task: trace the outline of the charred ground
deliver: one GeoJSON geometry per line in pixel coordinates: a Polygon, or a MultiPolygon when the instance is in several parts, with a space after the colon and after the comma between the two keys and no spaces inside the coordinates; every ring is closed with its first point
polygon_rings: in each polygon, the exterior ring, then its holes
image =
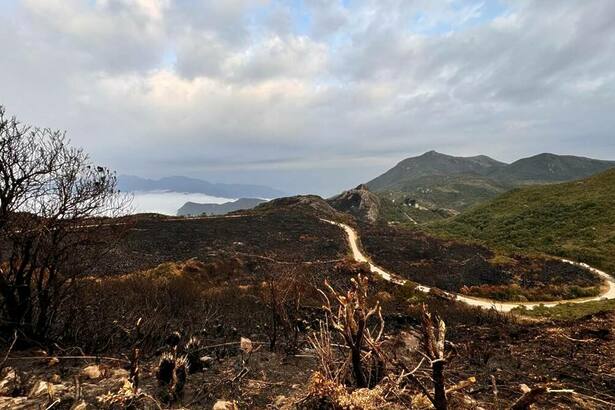
{"type": "MultiPolygon", "coordinates": [[[[134,219],[113,251],[105,256],[93,275],[81,281],[75,300],[63,307],[54,336],[55,343],[38,349],[12,350],[4,367],[11,369],[21,380],[0,405],[16,407],[47,406],[56,400],[70,408],[80,388],[82,400],[93,406],[109,409],[122,394],[130,365],[129,354],[137,343],[141,353],[140,388],[155,401],[137,402],[143,409],[160,402],[175,407],[210,408],[219,400],[233,401],[240,408],[315,408],[306,404],[314,395],[334,408],[344,408],[323,398],[313,375],[321,369],[308,340],[326,316],[321,308],[324,279],[344,293],[357,273],[370,276],[365,266],[347,261],[348,247],[342,230],[319,219],[325,217],[352,223],[360,230],[364,247],[377,263],[418,282],[458,291],[464,286],[508,286],[520,277],[507,274],[507,269],[523,267],[527,289],[547,279],[536,272],[546,268],[550,279],[559,286],[567,275],[576,275],[591,287],[593,279],[582,272],[564,270],[557,262],[538,258],[502,259],[484,247],[438,240],[418,232],[351,221],[314,196],[280,200],[229,218],[177,219],[145,214],[134,219]],[[166,339],[176,331],[180,333],[179,353],[191,335],[200,337],[207,368],[188,377],[181,398],[165,403],[157,377],[162,352],[169,349],[166,339]],[[34,391],[42,382],[54,389],[53,395],[34,391]],[[253,351],[248,352],[239,345],[240,337],[249,338],[253,351]],[[89,365],[97,366],[101,374],[91,378],[84,369],[89,365]],[[70,359],[65,357],[89,355],[90,359],[70,359]],[[75,383],[75,375],[83,381],[79,388],[75,383]]],[[[446,365],[446,381],[451,387],[475,378],[467,388],[449,394],[451,408],[505,408],[521,396],[520,384],[573,390],[578,393],[545,395],[538,400],[540,408],[607,408],[612,401],[615,342],[613,332],[614,314],[607,312],[566,322],[536,321],[472,308],[418,292],[411,285],[400,287],[371,276],[368,304],[381,303],[385,328],[384,349],[415,367],[421,360],[421,304],[445,321],[452,356],[446,365]]],[[[365,393],[370,401],[361,408],[405,408],[408,403],[375,389],[365,393]]],[[[417,398],[414,408],[430,408],[417,385],[408,385],[405,393],[417,398]]],[[[430,387],[430,372],[423,366],[416,376],[430,387]]]]}
{"type": "Polygon", "coordinates": [[[421,284],[470,295],[500,300],[514,300],[519,301],[538,300],[542,301],[568,299],[597,295],[600,291],[601,279],[589,271],[557,260],[537,255],[532,256],[515,254],[506,255],[498,254],[482,245],[437,238],[421,231],[382,224],[359,223],[363,247],[375,263],[406,278],[421,284]]]}

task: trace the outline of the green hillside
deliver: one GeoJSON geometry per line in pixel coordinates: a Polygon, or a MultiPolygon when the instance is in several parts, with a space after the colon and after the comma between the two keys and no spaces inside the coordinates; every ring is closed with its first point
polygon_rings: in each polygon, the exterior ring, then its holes
{"type": "Polygon", "coordinates": [[[405,159],[386,172],[366,184],[371,191],[377,193],[382,198],[392,199],[391,211],[386,215],[401,215],[402,218],[392,219],[402,223],[407,214],[406,209],[393,209],[408,200],[415,200],[422,207],[437,212],[421,213],[422,220],[437,220],[442,212],[460,212],[491,199],[516,187],[531,185],[546,184],[570,181],[588,177],[611,168],[615,166],[615,162],[567,155],[560,155],[545,153],[521,159],[510,164],[503,163],[483,155],[468,157],[456,157],[431,151],[422,155],[405,159]]]}
{"type": "Polygon", "coordinates": [[[549,185],[521,188],[508,192],[485,204],[475,207],[456,217],[445,221],[434,223],[430,228],[442,234],[476,240],[510,251],[536,251],[569,258],[588,263],[611,272],[615,272],[615,170],[611,169],[600,174],[578,181],[549,185]]]}
{"type": "Polygon", "coordinates": [[[464,174],[458,175],[437,175],[425,176],[412,180],[403,181],[397,186],[397,190],[392,192],[399,192],[410,198],[416,199],[425,206],[431,208],[448,208],[456,210],[462,210],[495,197],[513,188],[490,179],[478,175],[464,174]]]}
{"type": "Polygon", "coordinates": [[[430,151],[422,155],[405,159],[386,172],[367,183],[369,189],[375,192],[390,191],[403,191],[409,186],[414,186],[417,180],[425,177],[458,175],[463,174],[482,175],[495,170],[506,165],[486,156],[464,157],[456,157],[439,153],[434,151],[430,151]]]}
{"type": "Polygon", "coordinates": [[[568,155],[557,155],[548,153],[544,153],[527,158],[520,159],[505,167],[500,167],[488,173],[488,177],[503,183],[513,184],[518,186],[560,182],[564,182],[588,177],[611,168],[615,166],[615,162],[568,155]]]}

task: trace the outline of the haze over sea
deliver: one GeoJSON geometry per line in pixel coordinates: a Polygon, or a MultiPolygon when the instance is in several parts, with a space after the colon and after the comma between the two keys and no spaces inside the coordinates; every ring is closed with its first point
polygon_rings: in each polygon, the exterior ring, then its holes
{"type": "Polygon", "coordinates": [[[149,191],[145,192],[133,192],[134,197],[132,205],[135,213],[158,213],[166,215],[176,215],[178,209],[184,204],[189,201],[199,203],[214,203],[219,204],[235,200],[233,199],[216,197],[198,193],[187,193],[168,191],[149,191]]]}

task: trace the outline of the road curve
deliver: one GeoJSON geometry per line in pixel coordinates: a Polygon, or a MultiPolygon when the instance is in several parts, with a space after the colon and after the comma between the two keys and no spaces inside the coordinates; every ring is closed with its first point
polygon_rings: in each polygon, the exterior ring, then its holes
{"type": "MultiPolygon", "coordinates": [[[[582,303],[607,299],[615,299],[615,279],[608,274],[583,263],[579,263],[564,259],[560,259],[564,262],[585,268],[598,275],[604,279],[607,289],[600,295],[595,297],[556,301],[540,302],[504,302],[495,300],[465,296],[448,292],[442,292],[451,299],[462,302],[472,306],[475,306],[486,309],[495,309],[501,312],[508,312],[517,307],[524,307],[529,310],[540,305],[550,307],[565,303],[582,303]]],[[[355,230],[346,224],[324,219],[322,221],[338,226],[344,230],[347,235],[348,240],[353,257],[356,261],[368,263],[372,272],[377,274],[387,281],[400,285],[404,284],[408,281],[393,274],[372,263],[370,260],[361,250],[358,243],[358,236],[355,230]]],[[[431,288],[418,284],[417,289],[426,293],[430,292],[431,288]]]]}

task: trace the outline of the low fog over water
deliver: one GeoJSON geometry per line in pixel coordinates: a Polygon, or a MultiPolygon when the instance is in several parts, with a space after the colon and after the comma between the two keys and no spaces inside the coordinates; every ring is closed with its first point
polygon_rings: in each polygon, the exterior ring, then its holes
{"type": "Polygon", "coordinates": [[[168,215],[176,215],[178,209],[187,202],[206,203],[214,203],[219,204],[235,200],[233,199],[216,197],[198,193],[186,193],[166,191],[150,191],[146,192],[134,192],[133,207],[133,213],[158,213],[168,215]]]}

